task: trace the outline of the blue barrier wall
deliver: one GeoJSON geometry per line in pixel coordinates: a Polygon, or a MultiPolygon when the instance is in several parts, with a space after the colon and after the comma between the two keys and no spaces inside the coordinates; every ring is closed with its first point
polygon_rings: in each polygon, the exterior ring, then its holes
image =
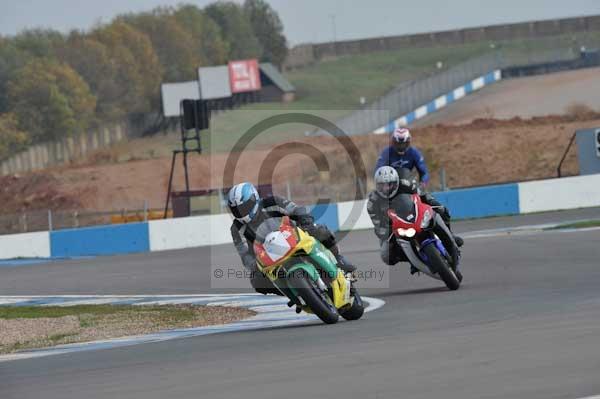
{"type": "Polygon", "coordinates": [[[319,224],[324,224],[328,226],[330,230],[335,231],[339,231],[339,226],[338,209],[337,204],[314,205],[311,209],[311,213],[315,219],[315,222],[319,224]]]}
{"type": "Polygon", "coordinates": [[[50,233],[51,257],[91,256],[94,255],[106,255],[145,252],[150,251],[149,238],[149,232],[148,223],[135,223],[120,225],[83,228],[54,231],[50,233]]]}
{"type": "Polygon", "coordinates": [[[449,208],[453,218],[458,219],[484,217],[517,214],[519,213],[519,195],[518,184],[508,184],[504,185],[499,185],[465,189],[461,189],[443,192],[432,193],[442,204],[449,208]]]}
{"type": "MultiPolygon", "coordinates": [[[[146,252],[150,252],[149,223],[127,224],[63,230],[50,232],[50,257],[62,257],[108,255],[146,252]]],[[[519,184],[514,184],[499,185],[456,190],[434,193],[437,199],[450,209],[453,218],[458,219],[473,218],[517,214],[520,214],[519,195],[519,184]]],[[[311,210],[316,222],[327,225],[332,231],[338,231],[340,227],[338,205],[334,204],[312,206],[311,210]]],[[[363,221],[360,228],[369,228],[368,215],[361,215],[363,221]]],[[[228,230],[228,226],[222,227],[228,230]]],[[[529,208],[527,212],[533,211],[529,208]]]]}

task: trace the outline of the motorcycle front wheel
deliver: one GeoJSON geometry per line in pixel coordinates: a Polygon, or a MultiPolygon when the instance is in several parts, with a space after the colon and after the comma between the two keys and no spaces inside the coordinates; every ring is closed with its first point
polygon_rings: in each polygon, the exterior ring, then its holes
{"type": "Polygon", "coordinates": [[[429,245],[424,248],[424,252],[433,270],[435,270],[446,285],[448,289],[453,290],[457,290],[460,286],[460,282],[454,271],[450,268],[447,262],[438,251],[435,245],[429,245]]]}
{"type": "Polygon", "coordinates": [[[288,284],[295,289],[297,293],[304,301],[309,308],[326,324],[336,324],[339,318],[339,313],[325,292],[318,288],[317,284],[305,273],[301,273],[300,275],[292,277],[289,281],[288,284]]]}

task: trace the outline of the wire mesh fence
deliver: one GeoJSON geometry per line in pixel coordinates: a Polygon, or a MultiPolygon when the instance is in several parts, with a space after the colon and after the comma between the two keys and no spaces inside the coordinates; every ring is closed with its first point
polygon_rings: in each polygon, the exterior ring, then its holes
{"type": "MultiPolygon", "coordinates": [[[[578,57],[577,51],[570,47],[528,52],[511,52],[499,50],[470,60],[437,73],[421,77],[420,79],[403,83],[369,105],[336,121],[337,126],[347,135],[358,135],[372,132],[381,127],[386,125],[389,121],[407,114],[438,97],[448,93],[470,81],[493,71],[510,66],[521,65],[531,65],[569,60],[578,57]],[[389,112],[377,112],[377,111],[385,110],[389,112]]],[[[314,135],[321,135],[326,134],[324,130],[315,130],[314,135]]]]}
{"type": "MultiPolygon", "coordinates": [[[[50,231],[105,225],[139,222],[162,219],[164,215],[164,209],[145,209],[141,207],[137,209],[126,209],[103,211],[77,210],[24,210],[20,212],[0,215],[0,235],[50,231]]],[[[367,184],[349,180],[330,184],[319,182],[304,184],[281,183],[273,185],[271,190],[273,194],[292,200],[300,205],[311,206],[318,203],[332,203],[365,198],[367,193],[367,184]]],[[[190,216],[196,216],[223,213],[227,213],[226,194],[215,199],[221,204],[211,204],[211,201],[195,200],[190,200],[190,216]]],[[[170,209],[166,216],[172,218],[173,214],[170,209]]],[[[216,200],[207,196],[207,199],[216,200]]]]}
{"type": "Polygon", "coordinates": [[[130,210],[120,209],[122,210],[104,211],[74,210],[23,210],[22,212],[0,215],[0,234],[13,234],[66,229],[133,222],[138,222],[162,217],[164,213],[162,209],[136,209],[130,210]]]}
{"type": "Polygon", "coordinates": [[[275,184],[273,187],[274,194],[291,200],[298,204],[309,206],[319,203],[334,203],[366,198],[369,189],[371,185],[360,180],[349,180],[324,184],[320,182],[305,184],[275,184]]]}
{"type": "MultiPolygon", "coordinates": [[[[0,235],[36,232],[89,227],[94,226],[149,221],[163,218],[165,209],[122,209],[109,211],[69,210],[50,210],[28,211],[4,215],[0,215],[0,235]]],[[[296,204],[311,207],[317,204],[329,204],[366,199],[370,191],[374,190],[374,183],[371,177],[364,180],[350,177],[329,182],[317,181],[310,183],[298,183],[284,182],[272,184],[270,193],[294,201],[296,204]]],[[[207,195],[203,197],[190,198],[189,214],[180,216],[197,216],[224,213],[228,213],[226,195],[218,197],[207,195]],[[214,200],[220,203],[214,204],[214,200]]],[[[445,191],[447,187],[445,180],[445,171],[441,169],[439,183],[428,187],[429,191],[445,191]]],[[[173,218],[173,213],[170,209],[166,217],[173,218]]],[[[261,197],[266,197],[269,192],[264,192],[261,197]]],[[[507,180],[500,183],[508,183],[507,180]]],[[[550,178],[555,176],[546,176],[550,178]]]]}

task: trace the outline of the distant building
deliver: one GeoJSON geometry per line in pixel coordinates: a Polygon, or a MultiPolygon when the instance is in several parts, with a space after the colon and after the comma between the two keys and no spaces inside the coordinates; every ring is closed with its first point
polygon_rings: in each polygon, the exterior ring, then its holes
{"type": "Polygon", "coordinates": [[[260,102],[294,102],[296,89],[277,69],[272,63],[260,63],[260,76],[262,87],[260,91],[260,102]]]}
{"type": "Polygon", "coordinates": [[[180,112],[180,101],[186,99],[199,99],[208,101],[210,109],[217,110],[232,109],[247,103],[260,102],[292,102],[295,98],[295,88],[277,69],[272,63],[258,63],[254,60],[231,61],[228,65],[207,67],[201,67],[198,71],[198,80],[189,82],[163,83],[161,87],[163,110],[164,117],[178,117],[180,112]]]}

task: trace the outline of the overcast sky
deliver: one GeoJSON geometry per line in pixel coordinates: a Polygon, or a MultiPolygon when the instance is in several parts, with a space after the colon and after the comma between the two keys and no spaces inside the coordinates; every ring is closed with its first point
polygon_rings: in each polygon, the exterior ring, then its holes
{"type": "MultiPolygon", "coordinates": [[[[291,44],[331,41],[334,36],[334,21],[337,40],[422,32],[530,20],[600,14],[600,0],[500,0],[496,1],[482,0],[377,0],[267,0],[279,13],[284,23],[286,34],[291,44]]],[[[75,28],[85,30],[100,22],[107,22],[120,13],[144,11],[159,6],[178,5],[183,0],[0,0],[0,35],[12,35],[26,28],[39,27],[52,28],[65,32],[75,28]]],[[[182,2],[195,4],[201,7],[214,1],[207,0],[189,0],[182,2]]]]}

